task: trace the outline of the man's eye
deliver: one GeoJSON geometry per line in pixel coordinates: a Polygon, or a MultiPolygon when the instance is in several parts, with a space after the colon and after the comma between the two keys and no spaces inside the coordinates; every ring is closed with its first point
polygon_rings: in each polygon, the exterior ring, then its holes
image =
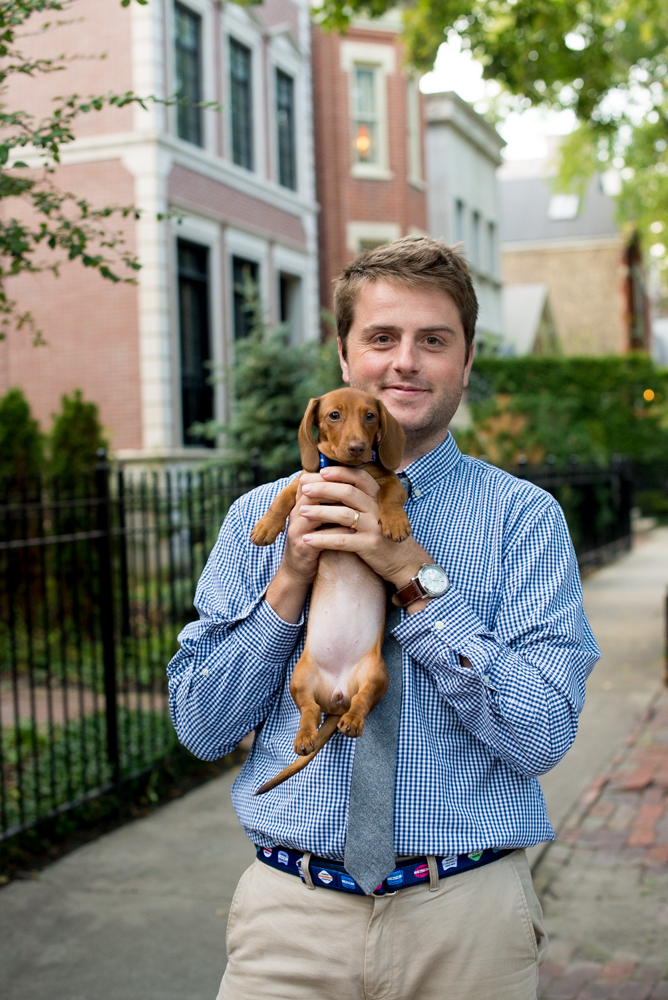
{"type": "Polygon", "coordinates": [[[339,411],[331,411],[328,418],[334,421],[338,421],[341,417],[341,415],[339,411]]]}
{"type": "Polygon", "coordinates": [[[370,412],[366,414],[366,418],[365,418],[367,422],[371,422],[375,421],[376,417],[377,416],[373,413],[370,412]]]}
{"type": "Polygon", "coordinates": [[[434,337],[426,337],[426,343],[430,346],[440,346],[442,342],[441,342],[440,338],[434,337]]]}
{"type": "Polygon", "coordinates": [[[387,335],[378,335],[376,338],[376,343],[389,343],[391,338],[387,335]]]}

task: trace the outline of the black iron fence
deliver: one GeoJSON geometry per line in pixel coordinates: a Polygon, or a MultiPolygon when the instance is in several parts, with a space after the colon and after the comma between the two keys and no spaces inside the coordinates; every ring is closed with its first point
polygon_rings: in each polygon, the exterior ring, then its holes
{"type": "MultiPolygon", "coordinates": [[[[257,480],[257,468],[250,468],[247,481],[238,481],[222,470],[129,477],[101,463],[91,481],[73,487],[54,481],[0,494],[0,840],[4,840],[108,790],[118,789],[165,758],[177,744],[168,711],[165,665],[175,651],[177,631],[194,616],[192,601],[197,581],[230,503],[257,480]]],[[[627,465],[604,468],[519,468],[515,471],[553,493],[564,507],[582,566],[599,563],[630,544],[631,477],[627,465]]]]}

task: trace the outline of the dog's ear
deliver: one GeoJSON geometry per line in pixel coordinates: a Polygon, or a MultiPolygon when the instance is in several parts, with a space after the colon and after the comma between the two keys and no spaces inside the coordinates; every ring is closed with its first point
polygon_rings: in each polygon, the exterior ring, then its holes
{"type": "Polygon", "coordinates": [[[393,471],[399,466],[405,449],[405,434],[400,424],[388,411],[382,402],[378,400],[377,403],[379,411],[380,429],[378,437],[379,444],[378,453],[381,464],[388,470],[393,471]]]}
{"type": "Polygon", "coordinates": [[[318,472],[320,462],[318,449],[313,438],[313,429],[317,424],[318,409],[320,397],[310,399],[310,400],[299,428],[298,439],[303,470],[307,472],[318,472]]]}

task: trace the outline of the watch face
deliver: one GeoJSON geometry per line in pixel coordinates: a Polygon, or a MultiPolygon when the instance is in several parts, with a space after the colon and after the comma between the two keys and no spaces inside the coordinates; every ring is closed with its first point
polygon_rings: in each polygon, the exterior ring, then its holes
{"type": "Polygon", "coordinates": [[[418,578],[420,583],[429,596],[435,597],[440,596],[446,592],[449,586],[449,580],[444,570],[439,566],[435,564],[429,564],[422,567],[418,573],[418,578]]]}

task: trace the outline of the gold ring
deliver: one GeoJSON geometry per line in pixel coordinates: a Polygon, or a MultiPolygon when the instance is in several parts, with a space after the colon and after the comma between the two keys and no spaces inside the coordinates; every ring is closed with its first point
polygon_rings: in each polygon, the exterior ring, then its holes
{"type": "Polygon", "coordinates": [[[357,526],[360,516],[360,511],[355,511],[355,514],[352,522],[350,526],[351,530],[356,531],[357,531],[357,526]]]}

